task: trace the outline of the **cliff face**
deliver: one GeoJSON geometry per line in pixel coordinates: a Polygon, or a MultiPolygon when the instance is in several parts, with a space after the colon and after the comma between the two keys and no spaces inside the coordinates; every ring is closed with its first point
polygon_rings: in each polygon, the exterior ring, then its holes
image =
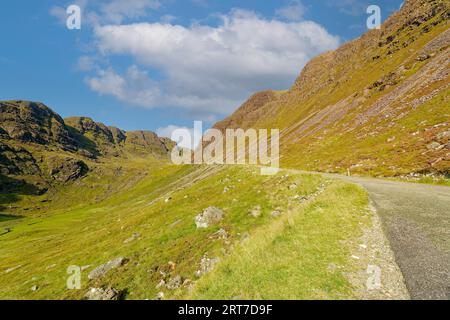
{"type": "Polygon", "coordinates": [[[0,183],[2,192],[12,192],[26,188],[36,193],[42,193],[55,184],[71,182],[84,176],[90,171],[89,167],[95,167],[96,163],[112,161],[112,159],[142,156],[150,156],[160,160],[165,160],[175,144],[168,139],[158,137],[155,133],[147,131],[128,132],[96,122],[89,118],[83,117],[76,117],[64,119],[42,103],[23,101],[0,101],[0,183]]]}
{"type": "Polygon", "coordinates": [[[397,175],[418,172],[448,173],[450,165],[450,148],[447,134],[450,127],[449,74],[450,38],[448,1],[432,0],[407,0],[402,9],[387,20],[380,30],[371,30],[358,39],[345,44],[335,51],[322,54],[307,64],[294,84],[287,92],[274,94],[269,91],[255,94],[229,118],[217,124],[216,128],[278,128],[282,131],[281,144],[281,165],[313,170],[345,172],[349,169],[354,172],[378,175],[397,175]]]}
{"type": "Polygon", "coordinates": [[[11,101],[9,102],[0,102],[0,130],[3,131],[5,139],[6,137],[24,142],[32,142],[40,144],[53,143],[74,147],[75,141],[72,140],[62,118],[57,114],[43,104],[24,101],[11,101]]]}

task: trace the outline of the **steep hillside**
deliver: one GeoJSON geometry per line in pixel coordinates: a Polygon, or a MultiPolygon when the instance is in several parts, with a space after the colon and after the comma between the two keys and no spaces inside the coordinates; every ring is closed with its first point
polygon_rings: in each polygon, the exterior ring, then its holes
{"type": "Polygon", "coordinates": [[[389,176],[428,173],[449,175],[450,161],[450,110],[449,71],[450,57],[449,2],[437,0],[407,0],[401,10],[387,20],[380,30],[372,30],[355,40],[345,44],[334,52],[327,52],[313,59],[302,71],[295,83],[287,92],[277,93],[266,91],[254,95],[229,118],[217,124],[215,128],[279,128],[281,132],[281,165],[311,170],[347,173],[347,172],[389,176]]]}
{"type": "MultiPolygon", "coordinates": [[[[365,288],[365,277],[357,281],[351,276],[364,275],[369,262],[380,265],[380,254],[359,248],[363,240],[369,248],[375,239],[361,238],[372,226],[367,194],[356,186],[315,176],[281,172],[275,176],[260,176],[258,168],[249,167],[189,166],[177,166],[144,161],[132,163],[133,167],[144,175],[137,183],[129,176],[90,175],[80,181],[62,187],[57,195],[34,196],[34,202],[22,202],[17,210],[14,198],[0,204],[0,299],[172,299],[200,297],[230,299],[234,297],[268,299],[362,299],[360,290],[365,288]],[[66,287],[72,268],[80,268],[80,289],[66,287]],[[115,187],[116,179],[124,183],[119,192],[107,194],[110,186],[115,187]],[[228,269],[230,260],[245,264],[228,269]],[[356,253],[360,260],[351,257],[356,253]],[[96,201],[89,201],[96,195],[96,201]]],[[[391,291],[390,283],[385,284],[383,291],[370,292],[372,298],[405,298],[401,291],[391,291]]],[[[387,274],[393,267],[389,266],[382,270],[387,274]]]]}
{"type": "Polygon", "coordinates": [[[120,163],[142,157],[150,157],[157,161],[167,161],[169,152],[175,144],[168,139],[158,137],[155,133],[143,131],[135,132],[126,132],[117,128],[105,126],[88,118],[71,118],[63,120],[60,116],[42,103],[23,101],[0,101],[0,189],[3,194],[18,192],[24,192],[34,194],[42,194],[57,186],[73,182],[85,176],[91,172],[98,174],[107,163],[120,163]]]}

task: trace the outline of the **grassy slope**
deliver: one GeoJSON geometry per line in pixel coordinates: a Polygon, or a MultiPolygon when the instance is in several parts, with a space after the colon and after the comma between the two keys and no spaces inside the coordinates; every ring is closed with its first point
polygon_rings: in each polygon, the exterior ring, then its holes
{"type": "MultiPolygon", "coordinates": [[[[444,130],[433,130],[433,126],[448,122],[449,114],[450,95],[448,90],[441,91],[437,96],[415,108],[405,109],[405,103],[396,105],[397,110],[384,119],[385,114],[376,116],[362,127],[355,131],[349,132],[342,130],[349,123],[365,108],[396,88],[392,87],[386,89],[381,93],[375,93],[368,98],[362,106],[348,114],[341,122],[327,129],[326,133],[321,132],[306,139],[300,144],[293,144],[287,143],[289,150],[284,161],[286,165],[301,168],[345,173],[348,168],[356,164],[362,164],[361,168],[355,168],[355,172],[373,175],[399,175],[422,170],[425,167],[429,167],[429,163],[436,158],[437,152],[426,152],[426,145],[434,140],[431,133],[436,133],[444,130]],[[396,119],[404,111],[403,116],[396,119]],[[294,156],[302,153],[301,157],[294,156]],[[420,134],[413,135],[416,131],[420,134]],[[435,132],[426,132],[430,130],[435,132]]],[[[428,42],[448,28],[448,25],[441,25],[415,42],[409,47],[389,56],[367,64],[366,68],[353,73],[351,78],[345,85],[326,97],[329,92],[323,92],[324,96],[317,98],[320,102],[316,107],[333,104],[355,92],[364,90],[366,85],[374,82],[395,69],[403,63],[409,64],[410,69],[405,76],[404,82],[425,66],[427,62],[413,62],[419,50],[428,42]]],[[[409,96],[407,101],[430,94],[436,87],[429,87],[413,96],[409,96]]],[[[448,169],[448,160],[440,164],[441,170],[448,169]]],[[[427,25],[433,24],[432,19],[427,25]]],[[[448,84],[448,78],[443,82],[448,84]]],[[[444,149],[439,154],[445,153],[444,149]]],[[[418,31],[412,35],[417,35],[418,31]]]]}
{"type": "Polygon", "coordinates": [[[187,297],[197,299],[329,299],[340,299],[357,298],[342,271],[352,271],[349,263],[348,241],[361,235],[361,224],[369,224],[369,215],[362,217],[367,205],[367,198],[363,191],[354,186],[334,182],[322,195],[312,202],[293,209],[289,214],[277,221],[257,229],[250,240],[239,246],[214,272],[200,280],[194,292],[187,297]],[[332,269],[331,266],[340,266],[332,269]]]}
{"type": "MultiPolygon", "coordinates": [[[[340,274],[332,275],[312,270],[320,270],[325,262],[333,263],[349,267],[349,248],[344,244],[335,251],[336,239],[352,241],[359,233],[359,222],[366,222],[365,213],[366,195],[355,189],[333,181],[319,200],[305,208],[291,198],[297,194],[304,195],[313,194],[324,181],[319,176],[262,177],[257,169],[238,167],[225,168],[164,166],[142,160],[132,162],[131,168],[143,174],[135,183],[122,189],[118,180],[108,174],[113,168],[104,169],[102,178],[89,176],[76,185],[66,187],[63,194],[57,194],[40,209],[19,220],[0,221],[0,230],[6,227],[12,228],[12,232],[0,235],[0,298],[60,299],[65,298],[81,299],[90,286],[112,286],[125,291],[128,299],[153,299],[160,290],[155,288],[162,278],[160,271],[169,272],[169,277],[181,276],[185,279],[197,280],[195,273],[204,254],[210,257],[224,257],[238,248],[243,234],[251,233],[249,244],[258,242],[264,229],[271,230],[267,235],[277,236],[293,256],[285,258],[287,263],[296,257],[308,268],[296,275],[297,270],[285,269],[294,277],[313,276],[314,282],[306,293],[297,292],[299,298],[317,297],[314,290],[324,291],[323,283],[329,283],[328,297],[351,297],[349,285],[340,274]],[[286,216],[277,221],[269,215],[276,207],[290,213],[295,224],[304,231],[303,245],[310,243],[311,255],[301,256],[296,252],[299,239],[291,238],[293,233],[283,227],[286,216]],[[226,217],[219,225],[203,230],[197,230],[193,218],[205,208],[213,205],[226,211],[226,217]],[[88,282],[87,275],[93,268],[119,256],[131,259],[127,265],[110,273],[98,282],[88,282]],[[67,277],[66,270],[69,265],[89,266],[82,274],[83,291],[68,291],[65,287],[67,277]],[[227,240],[214,240],[209,237],[220,228],[226,229],[231,237],[227,240]],[[334,201],[338,195],[345,204],[353,204],[347,213],[338,212],[334,201]],[[256,204],[262,206],[263,216],[254,219],[248,213],[256,204]],[[97,197],[106,190],[107,185],[115,191],[103,200],[97,197]],[[140,239],[123,244],[134,233],[141,233],[140,239]],[[335,252],[330,255],[316,255],[314,247],[325,253],[331,248],[335,252]],[[287,189],[294,182],[300,183],[297,191],[287,189]],[[170,273],[169,260],[176,263],[176,269],[170,273]],[[339,225],[335,233],[325,225],[339,225]],[[13,267],[20,267],[9,273],[4,272],[13,267]],[[32,291],[32,285],[37,285],[40,290],[32,291]],[[224,193],[224,187],[229,187],[231,191],[224,193]],[[330,235],[332,242],[325,241],[330,235]],[[317,236],[324,241],[316,242],[317,236]],[[168,197],[173,199],[168,202],[164,201],[168,197]],[[311,214],[311,219],[304,219],[311,214]]],[[[178,298],[188,295],[188,286],[175,291],[163,289],[167,298],[178,298]]],[[[25,203],[39,203],[41,198],[26,196],[25,203]]],[[[236,278],[230,277],[222,279],[224,287],[236,278]]],[[[254,296],[258,288],[250,288],[247,296],[254,296]]],[[[266,290],[266,284],[262,283],[261,290],[266,290]]]]}
{"type": "MultiPolygon", "coordinates": [[[[280,95],[279,99],[260,107],[255,113],[259,115],[245,114],[245,105],[226,121],[216,124],[222,129],[231,123],[231,127],[276,128],[281,129],[281,166],[328,172],[346,173],[349,168],[353,173],[374,176],[402,176],[412,172],[423,173],[430,172],[448,174],[450,163],[448,146],[438,150],[427,151],[427,145],[435,140],[444,145],[449,143],[449,139],[437,139],[438,134],[450,129],[449,98],[450,77],[430,80],[430,72],[423,74],[415,84],[408,87],[408,82],[427,68],[450,67],[448,60],[443,61],[443,56],[449,52],[448,34],[450,25],[448,19],[444,19],[445,9],[427,21],[417,21],[402,28],[405,21],[431,12],[430,6],[417,4],[417,12],[413,17],[406,12],[396,13],[379,31],[373,30],[356,40],[344,45],[336,51],[327,53],[312,60],[305,68],[295,84],[289,91],[280,95]],[[394,72],[395,82],[385,81],[386,86],[370,88],[373,84],[394,72]],[[435,41],[435,49],[429,49],[429,58],[422,61],[417,59],[431,41],[435,41]],[[384,109],[374,111],[377,101],[390,101],[384,109]],[[423,98],[417,107],[411,107],[408,103],[423,98]],[[358,125],[360,119],[367,116],[366,122],[358,125]],[[246,119],[257,119],[250,123],[246,119]],[[409,88],[402,92],[399,88],[409,88]],[[395,93],[394,98],[388,96],[395,93]],[[426,86],[421,85],[430,81],[426,86]]],[[[445,4],[449,8],[447,1],[425,1],[431,4],[445,4]]],[[[420,3],[416,0],[410,0],[409,3],[420,3]]]]}

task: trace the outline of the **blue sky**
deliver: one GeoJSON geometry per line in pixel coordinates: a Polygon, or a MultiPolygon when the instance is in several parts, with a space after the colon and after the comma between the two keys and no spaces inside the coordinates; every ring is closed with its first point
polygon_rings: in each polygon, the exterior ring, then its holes
{"type": "Polygon", "coordinates": [[[144,129],[167,133],[169,129],[181,126],[193,127],[193,120],[203,120],[209,125],[229,114],[254,91],[266,89],[287,89],[309,59],[321,52],[331,49],[366,32],[366,9],[370,3],[380,5],[383,20],[401,6],[402,0],[322,0],[281,1],[259,0],[79,0],[60,1],[48,0],[32,1],[31,0],[2,1],[0,13],[0,34],[2,46],[0,53],[0,100],[17,99],[42,101],[64,117],[80,115],[91,117],[95,120],[127,130],[144,129]],[[82,7],[82,30],[68,30],[65,25],[65,9],[72,3],[82,7]]]}

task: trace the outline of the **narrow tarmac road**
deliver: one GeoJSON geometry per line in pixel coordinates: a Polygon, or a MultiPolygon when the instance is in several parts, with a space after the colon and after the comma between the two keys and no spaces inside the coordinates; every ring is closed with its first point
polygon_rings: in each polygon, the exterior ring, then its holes
{"type": "Polygon", "coordinates": [[[345,176],[323,174],[326,176],[343,179],[363,186],[368,192],[373,205],[376,209],[382,221],[384,231],[389,239],[391,247],[394,252],[396,260],[403,274],[409,292],[412,299],[437,299],[441,300],[450,299],[450,187],[399,182],[371,178],[349,177],[345,176]]]}

